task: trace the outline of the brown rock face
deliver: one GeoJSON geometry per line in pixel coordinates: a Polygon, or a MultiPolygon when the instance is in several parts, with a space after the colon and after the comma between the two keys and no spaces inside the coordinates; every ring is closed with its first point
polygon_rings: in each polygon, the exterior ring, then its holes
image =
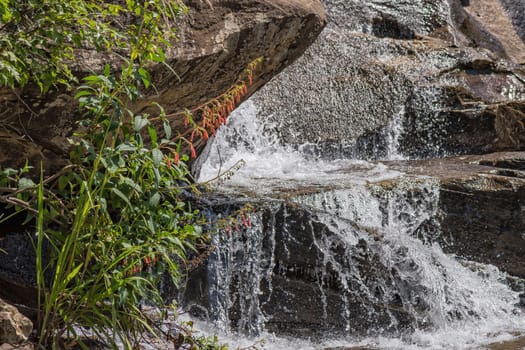
{"type": "Polygon", "coordinates": [[[0,299],[0,344],[9,343],[7,344],[16,345],[26,342],[32,330],[33,326],[31,321],[20,313],[18,311],[15,307],[7,303],[0,299]]]}
{"type": "MultiPolygon", "coordinates": [[[[234,83],[240,74],[254,59],[262,57],[263,61],[256,73],[254,84],[249,91],[250,95],[303,53],[310,43],[314,41],[326,22],[322,5],[319,0],[270,0],[210,1],[191,0],[187,2],[189,14],[180,18],[174,25],[177,29],[179,40],[168,54],[167,61],[177,76],[164,66],[154,66],[151,70],[156,90],[146,91],[145,98],[132,108],[137,112],[147,111],[156,114],[156,109],[149,108],[154,100],[164,107],[168,113],[198,105],[222,93],[234,83]]],[[[36,164],[38,159],[46,159],[46,166],[56,168],[62,165],[68,148],[66,137],[75,129],[76,105],[72,98],[73,92],[55,92],[42,97],[32,86],[21,91],[13,92],[6,89],[0,90],[0,101],[3,113],[0,117],[0,163],[3,167],[22,165],[26,157],[36,164]]],[[[99,69],[106,59],[116,65],[116,61],[99,56],[92,52],[79,52],[76,69],[80,76],[91,69],[99,69]]]]}
{"type": "Polygon", "coordinates": [[[471,0],[463,7],[464,12],[457,15],[457,19],[459,27],[459,31],[469,38],[470,44],[480,46],[490,50],[498,54],[498,56],[503,57],[520,64],[525,63],[525,45],[520,33],[523,29],[523,24],[516,21],[516,12],[509,8],[509,1],[491,0],[471,0]]]}

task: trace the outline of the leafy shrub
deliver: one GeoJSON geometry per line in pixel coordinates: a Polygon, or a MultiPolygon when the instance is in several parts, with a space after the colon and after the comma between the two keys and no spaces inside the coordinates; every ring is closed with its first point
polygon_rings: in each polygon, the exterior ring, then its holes
{"type": "MultiPolygon", "coordinates": [[[[204,140],[219,127],[247,91],[257,61],[251,64],[242,78],[223,94],[194,109],[166,115],[160,106],[157,116],[134,115],[127,105],[140,97],[140,91],[152,85],[146,67],[151,62],[164,63],[164,52],[174,34],[162,29],[184,8],[177,0],[123,1],[101,2],[80,0],[22,1],[0,0],[0,85],[18,87],[33,80],[44,93],[54,86],[67,85],[76,80],[72,70],[75,48],[92,48],[122,56],[122,69],[116,75],[107,65],[103,72],[85,77],[76,95],[84,118],[79,132],[72,139],[71,164],[52,176],[36,181],[29,176],[29,165],[20,170],[0,169],[0,201],[16,209],[15,214],[23,210],[28,213],[28,221],[36,220],[36,266],[39,295],[38,324],[38,342],[42,347],[61,348],[67,340],[86,348],[83,336],[96,335],[114,347],[135,348],[144,332],[156,334],[157,329],[140,307],[143,301],[164,308],[158,288],[161,274],[168,273],[175,283],[179,283],[188,251],[207,241],[208,237],[202,230],[203,218],[186,200],[188,192],[196,191],[187,162],[196,156],[194,142],[199,138],[204,140]],[[189,131],[172,130],[170,120],[183,117],[189,131]]],[[[180,345],[201,345],[205,349],[221,347],[216,340],[195,339],[188,335],[180,345]]]]}
{"type": "Polygon", "coordinates": [[[172,23],[177,15],[186,10],[179,0],[122,0],[104,1],[82,0],[0,0],[0,86],[20,87],[31,81],[36,82],[43,92],[56,85],[67,85],[76,79],[72,71],[76,58],[75,49],[93,49],[120,55],[139,63],[164,61],[164,50],[174,36],[172,23]]]}

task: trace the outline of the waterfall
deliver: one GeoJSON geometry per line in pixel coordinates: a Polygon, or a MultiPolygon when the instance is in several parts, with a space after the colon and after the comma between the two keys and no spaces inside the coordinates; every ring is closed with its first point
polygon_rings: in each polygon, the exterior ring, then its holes
{"type": "MultiPolygon", "coordinates": [[[[392,349],[469,349],[500,340],[510,339],[523,331],[525,322],[519,303],[519,293],[509,286],[509,277],[493,266],[462,261],[444,253],[436,241],[440,236],[439,182],[431,177],[406,175],[388,168],[385,164],[349,159],[328,160],[313,156],[303,149],[283,146],[274,135],[274,125],[266,125],[258,120],[256,106],[249,101],[241,107],[207,147],[198,180],[220,183],[219,190],[229,198],[214,208],[215,221],[220,222],[214,242],[216,249],[209,258],[204,275],[199,276],[206,282],[192,282],[194,287],[184,301],[191,313],[198,314],[214,327],[233,336],[269,338],[268,349],[297,348],[284,336],[296,338],[304,349],[358,345],[392,349]]],[[[391,125],[383,132],[390,155],[397,159],[396,138],[400,125],[391,125]]]]}
{"type": "MultiPolygon", "coordinates": [[[[208,143],[200,161],[198,182],[205,182],[218,177],[222,173],[226,173],[228,178],[227,183],[229,187],[239,186],[254,187],[261,185],[261,191],[268,187],[267,182],[277,181],[285,186],[289,185],[296,186],[297,182],[311,183],[322,182],[329,184],[351,181],[356,182],[377,181],[397,176],[397,172],[389,170],[383,165],[379,163],[375,164],[353,158],[326,159],[311,152],[314,145],[304,144],[297,148],[281,144],[275,132],[275,124],[266,125],[257,119],[257,108],[252,101],[247,101],[238,108],[229,119],[227,125],[221,129],[213,141],[208,143]],[[241,163],[241,168],[231,172],[230,169],[234,168],[241,163]]],[[[399,121],[394,121],[384,130],[385,138],[391,142],[387,147],[394,158],[400,157],[396,150],[395,145],[400,126],[399,121]]]]}

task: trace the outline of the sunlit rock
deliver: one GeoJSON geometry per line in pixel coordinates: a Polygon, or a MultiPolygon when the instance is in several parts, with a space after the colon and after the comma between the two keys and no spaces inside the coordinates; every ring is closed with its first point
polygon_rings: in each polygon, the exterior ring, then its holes
{"type": "Polygon", "coordinates": [[[33,328],[33,324],[28,318],[23,315],[13,306],[0,299],[0,344],[9,343],[7,344],[16,345],[26,342],[33,328]]]}
{"type": "Polygon", "coordinates": [[[254,100],[261,109],[258,117],[275,123],[274,129],[284,143],[298,146],[310,142],[312,153],[326,158],[349,157],[372,159],[389,159],[383,135],[393,123],[400,125],[399,150],[405,157],[424,158],[463,154],[479,154],[504,150],[520,150],[525,148],[523,120],[524,75],[519,65],[524,62],[523,22],[519,16],[522,6],[510,1],[423,1],[397,2],[391,1],[325,0],[329,23],[319,38],[298,61],[258,93],[254,100]]]}

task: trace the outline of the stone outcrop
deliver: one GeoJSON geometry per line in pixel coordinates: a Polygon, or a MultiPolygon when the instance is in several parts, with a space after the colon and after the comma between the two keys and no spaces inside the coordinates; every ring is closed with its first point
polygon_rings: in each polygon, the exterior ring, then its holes
{"type": "Polygon", "coordinates": [[[437,240],[446,252],[452,253],[462,258],[479,262],[492,264],[514,276],[525,278],[525,195],[525,152],[509,152],[429,161],[407,162],[402,166],[397,165],[398,169],[412,173],[437,177],[440,182],[440,208],[443,213],[440,223],[441,233],[437,240]]]}
{"type": "Polygon", "coordinates": [[[0,345],[4,344],[15,345],[21,344],[26,342],[33,328],[33,325],[31,321],[23,315],[13,306],[0,299],[0,345]]]}
{"type": "MultiPolygon", "coordinates": [[[[167,62],[176,74],[162,65],[150,67],[156,89],[145,91],[145,98],[131,108],[137,112],[159,112],[151,108],[151,101],[159,102],[168,113],[196,106],[222,93],[236,81],[239,75],[254,59],[262,57],[263,61],[257,69],[254,84],[249,91],[250,95],[284,68],[300,56],[313,41],[324,26],[326,21],[323,8],[319,0],[263,0],[215,1],[192,0],[187,2],[189,13],[174,24],[177,29],[179,39],[167,55],[167,62]]],[[[2,108],[0,119],[0,163],[3,167],[23,165],[26,158],[37,165],[37,160],[44,158],[46,167],[57,168],[63,164],[67,154],[68,144],[66,138],[75,128],[76,105],[71,93],[60,91],[40,96],[35,87],[28,87],[21,91],[0,90],[0,101],[2,108]]],[[[118,60],[89,51],[79,51],[76,55],[78,59],[74,69],[80,77],[92,69],[96,71],[107,61],[116,67],[118,60]]]]}
{"type": "Polygon", "coordinates": [[[280,201],[272,203],[267,201],[256,204],[257,214],[250,214],[250,227],[240,225],[229,233],[221,232],[217,242],[218,248],[209,258],[206,265],[193,272],[183,291],[181,302],[193,316],[199,317],[218,323],[220,327],[255,335],[263,330],[292,336],[309,337],[320,337],[328,332],[332,336],[347,334],[371,336],[375,334],[404,332],[414,328],[428,326],[424,316],[429,310],[427,302],[422,296],[427,289],[413,272],[414,262],[389,263],[382,257],[391,253],[391,246],[370,235],[357,225],[345,228],[345,220],[316,210],[311,210],[294,202],[280,201]],[[408,275],[415,279],[411,283],[404,279],[408,275]],[[413,306],[411,312],[404,307],[409,304],[413,306]]]}
{"type": "Polygon", "coordinates": [[[411,158],[422,158],[464,154],[478,154],[506,150],[521,150],[525,148],[524,108],[525,88],[522,66],[525,61],[524,22],[519,15],[524,7],[512,1],[486,0],[461,1],[453,0],[397,2],[350,0],[324,0],[330,22],[319,38],[298,61],[256,94],[254,101],[261,109],[259,117],[273,122],[284,143],[295,145],[312,143],[312,152],[325,158],[352,157],[375,159],[388,158],[384,135],[396,130],[400,153],[411,158]]]}
{"type": "MultiPolygon", "coordinates": [[[[509,280],[517,290],[525,289],[525,213],[525,152],[509,152],[474,156],[466,156],[429,160],[384,162],[389,170],[400,171],[397,176],[364,184],[350,180],[297,182],[287,188],[288,183],[268,183],[263,195],[258,196],[246,188],[234,188],[233,197],[213,199],[213,212],[233,216],[231,227],[220,231],[216,250],[204,265],[193,273],[180,299],[192,315],[215,321],[221,326],[252,334],[264,330],[288,335],[314,337],[327,333],[360,335],[401,334],[416,327],[421,329],[443,321],[440,317],[435,321],[431,315],[442,314],[454,302],[453,312],[445,312],[444,317],[448,320],[467,316],[480,288],[446,276],[457,274],[460,265],[450,256],[438,252],[435,243],[468,265],[471,261],[494,265],[511,276],[509,280]],[[253,210],[242,210],[247,202],[253,210]]],[[[364,170],[358,167],[339,170],[354,175],[364,170]]],[[[493,273],[489,266],[481,275],[493,273]]]]}
{"type": "MultiPolygon", "coordinates": [[[[152,80],[156,88],[144,92],[144,98],[132,107],[135,112],[156,112],[149,110],[153,101],[162,105],[168,113],[198,105],[218,95],[231,86],[250,62],[259,57],[263,58],[255,73],[254,84],[250,87],[247,96],[253,93],[280,71],[299,57],[314,40],[326,23],[323,5],[317,0],[269,0],[210,1],[192,0],[187,2],[189,12],[175,23],[179,39],[167,56],[167,62],[178,76],[162,65],[151,67],[152,80]]],[[[67,138],[75,128],[76,105],[71,92],[57,91],[41,97],[35,87],[29,86],[21,91],[0,89],[0,102],[2,109],[0,120],[0,167],[18,167],[23,165],[27,159],[38,168],[40,159],[44,160],[45,171],[52,172],[66,163],[68,146],[67,138]]],[[[0,296],[31,307],[35,307],[36,295],[35,291],[33,247],[28,236],[20,231],[20,223],[11,221],[2,225],[0,232],[0,245],[8,254],[0,254],[0,296]]],[[[110,62],[115,68],[119,61],[88,51],[79,51],[77,63],[74,69],[80,77],[90,70],[99,71],[104,63],[110,62]]],[[[0,212],[6,208],[0,207],[0,212]]]]}

